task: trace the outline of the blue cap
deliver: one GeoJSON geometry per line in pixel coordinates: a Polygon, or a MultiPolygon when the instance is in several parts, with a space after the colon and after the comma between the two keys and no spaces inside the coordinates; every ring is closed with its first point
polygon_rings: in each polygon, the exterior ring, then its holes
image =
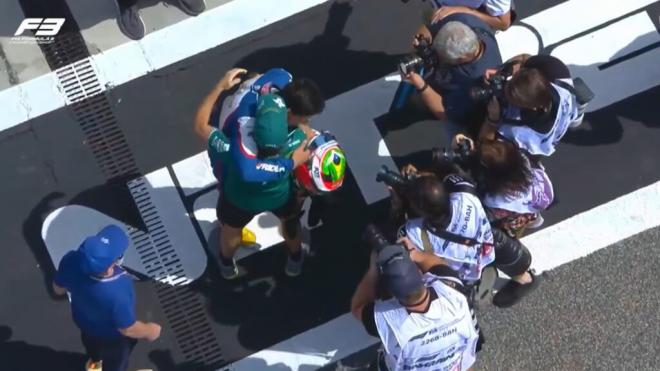
{"type": "Polygon", "coordinates": [[[116,225],[108,225],[94,236],[86,238],[78,250],[82,256],[82,267],[84,272],[88,274],[98,274],[104,272],[122,256],[130,243],[127,235],[122,228],[116,225]]]}
{"type": "Polygon", "coordinates": [[[406,300],[411,295],[417,291],[424,288],[424,283],[422,273],[418,267],[411,259],[408,253],[402,245],[390,245],[383,248],[378,254],[377,259],[377,263],[380,273],[380,279],[384,281],[386,287],[395,298],[401,302],[406,300]]]}

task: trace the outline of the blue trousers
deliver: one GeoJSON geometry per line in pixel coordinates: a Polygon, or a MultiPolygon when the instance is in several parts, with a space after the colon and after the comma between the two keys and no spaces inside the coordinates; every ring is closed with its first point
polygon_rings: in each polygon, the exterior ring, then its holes
{"type": "Polygon", "coordinates": [[[87,354],[94,362],[102,361],[102,365],[103,371],[127,371],[130,355],[137,342],[137,340],[123,336],[115,339],[104,339],[91,336],[81,332],[81,338],[87,354]]]}

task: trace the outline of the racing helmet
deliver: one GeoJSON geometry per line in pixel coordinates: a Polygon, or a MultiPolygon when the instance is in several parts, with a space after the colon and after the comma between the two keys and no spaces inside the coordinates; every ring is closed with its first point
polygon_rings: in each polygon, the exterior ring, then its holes
{"type": "Polygon", "coordinates": [[[327,193],[337,190],[342,186],[345,175],[346,165],[346,161],[345,154],[332,134],[328,132],[317,132],[315,136],[309,141],[307,147],[312,153],[311,157],[309,161],[297,167],[294,171],[294,176],[300,186],[313,194],[327,193]]]}

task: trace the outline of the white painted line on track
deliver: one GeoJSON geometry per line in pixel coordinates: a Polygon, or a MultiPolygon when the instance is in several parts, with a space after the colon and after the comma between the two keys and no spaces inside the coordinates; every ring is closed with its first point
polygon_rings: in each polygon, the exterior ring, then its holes
{"type": "Polygon", "coordinates": [[[36,117],[63,107],[66,103],[64,94],[60,89],[55,74],[52,72],[0,91],[0,107],[2,107],[2,118],[0,121],[0,131],[5,130],[36,117]]]}
{"type": "Polygon", "coordinates": [[[572,0],[560,4],[524,19],[521,21],[534,27],[539,33],[545,46],[551,45],[571,37],[576,34],[593,28],[625,14],[630,13],[656,2],[658,0],[572,0]]]}
{"type": "MultiPolygon", "coordinates": [[[[329,0],[233,0],[227,3],[149,34],[139,41],[131,41],[89,57],[99,73],[99,80],[106,89],[120,85],[149,73],[195,55],[323,3],[329,0]]],[[[29,120],[65,106],[64,94],[59,89],[55,73],[51,72],[0,92],[0,103],[3,109],[0,132],[29,120]]]]}
{"type": "MultiPolygon", "coordinates": [[[[523,242],[530,248],[533,256],[533,267],[540,272],[550,270],[649,229],[660,226],[660,181],[572,217],[524,238],[523,242]]],[[[256,366],[265,364],[293,371],[316,369],[338,361],[377,343],[378,339],[368,336],[359,322],[348,313],[264,350],[257,352],[222,369],[224,371],[240,371],[254,370],[256,366]]]]}
{"type": "Polygon", "coordinates": [[[653,49],[624,62],[602,70],[598,68],[605,63],[656,43],[660,42],[660,36],[652,20],[645,11],[631,16],[610,25],[590,34],[576,39],[569,43],[560,45],[551,54],[560,59],[569,66],[573,75],[581,77],[597,95],[589,104],[586,112],[591,112],[615,103],[623,98],[637,94],[660,84],[660,68],[656,68],[660,62],[660,48],[653,49]]]}
{"type": "Polygon", "coordinates": [[[329,100],[323,113],[313,119],[312,123],[315,128],[331,131],[337,138],[348,159],[348,165],[366,203],[371,204],[389,196],[387,188],[375,181],[377,171],[384,165],[392,169],[397,168],[383,139],[375,123],[375,119],[385,114],[394,96],[400,81],[400,76],[389,76],[371,82],[329,100]]]}
{"type": "Polygon", "coordinates": [[[328,0],[279,0],[275,1],[253,0],[234,0],[205,12],[194,18],[189,18],[147,35],[141,41],[125,43],[103,53],[92,57],[104,75],[105,82],[114,86],[119,85],[146,74],[205,51],[325,2],[328,0]]]}
{"type": "Polygon", "coordinates": [[[569,262],[588,255],[600,249],[608,246],[646,230],[660,226],[660,181],[592,209],[586,212],[576,215],[522,239],[531,252],[534,260],[532,266],[539,272],[550,270],[569,262]]]}
{"type": "Polygon", "coordinates": [[[369,335],[361,328],[361,324],[349,313],[348,313],[291,338],[272,347],[253,354],[220,370],[225,371],[251,371],[261,369],[265,367],[274,367],[278,369],[295,371],[316,369],[340,360],[377,343],[379,340],[369,335]]]}
{"type": "MultiPolygon", "coordinates": [[[[112,88],[224,43],[325,2],[329,0],[233,0],[228,3],[207,11],[196,17],[187,19],[147,35],[141,41],[131,41],[90,57],[104,88],[112,88]]],[[[497,38],[504,58],[523,52],[536,53],[540,45],[554,44],[628,13],[633,12],[653,3],[658,0],[571,0],[526,18],[521,21],[534,27],[541,39],[537,40],[536,35],[526,28],[516,25],[506,32],[499,32],[497,38]]],[[[56,75],[52,72],[0,92],[0,103],[3,108],[3,116],[0,122],[0,131],[7,129],[67,105],[62,94],[59,90],[56,75]]],[[[614,90],[596,91],[597,97],[603,94],[611,95],[606,103],[613,103],[626,97],[614,90]]],[[[644,87],[657,85],[656,79],[647,79],[644,87]]],[[[593,61],[584,61],[583,66],[606,62],[601,60],[593,61]]],[[[642,91],[642,88],[634,87],[628,90],[642,91]]],[[[606,79],[599,75],[593,79],[606,79]]],[[[587,57],[591,53],[580,53],[587,57]]],[[[608,37],[617,38],[615,33],[608,37]]]]}

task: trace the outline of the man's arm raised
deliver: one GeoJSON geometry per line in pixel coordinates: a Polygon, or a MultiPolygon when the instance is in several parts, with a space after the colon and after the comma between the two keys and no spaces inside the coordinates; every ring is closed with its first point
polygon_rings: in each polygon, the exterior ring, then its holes
{"type": "Polygon", "coordinates": [[[240,76],[248,71],[241,68],[235,68],[226,72],[222,79],[217,83],[213,89],[204,99],[198,108],[194,122],[194,128],[195,132],[203,141],[207,141],[213,129],[209,124],[209,120],[211,113],[218,98],[222,92],[230,89],[240,82],[240,76]]]}

